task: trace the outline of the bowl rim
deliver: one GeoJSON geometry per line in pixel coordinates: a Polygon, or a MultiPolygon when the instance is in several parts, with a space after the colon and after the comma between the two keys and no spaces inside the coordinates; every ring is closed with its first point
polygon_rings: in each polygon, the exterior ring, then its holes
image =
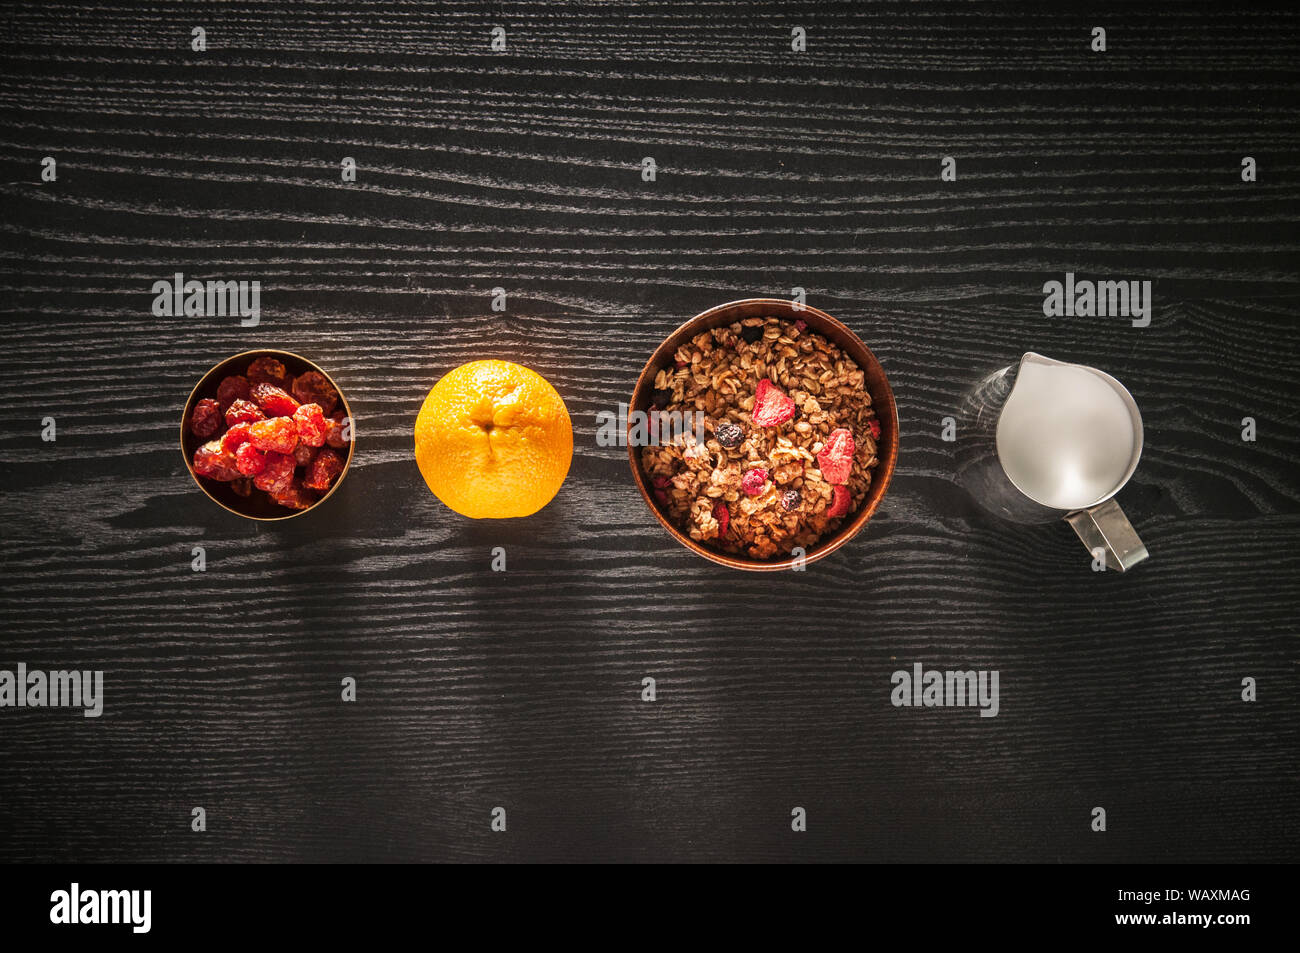
{"type": "Polygon", "coordinates": [[[229,512],[242,518],[262,522],[279,522],[308,514],[316,510],[333,495],[347,475],[356,448],[356,435],[355,420],[345,393],[328,373],[314,361],[294,352],[278,348],[257,348],[232,354],[216,362],[201,376],[189,395],[183,407],[180,425],[180,450],[187,470],[206,498],[229,512]],[[185,449],[187,434],[187,423],[197,396],[218,369],[230,362],[247,357],[252,358],[256,356],[285,356],[301,362],[325,377],[338,393],[346,418],[354,420],[353,432],[343,469],[328,491],[309,507],[301,510],[290,510],[283,515],[271,516],[260,516],[244,513],[228,505],[213,495],[195,472],[192,459],[185,449]]]}
{"type": "Polygon", "coordinates": [[[689,319],[667,334],[652,353],[637,378],[628,407],[625,435],[631,426],[631,414],[636,409],[637,397],[665,360],[664,355],[668,342],[692,328],[697,332],[727,322],[720,319],[723,314],[740,306],[765,306],[793,315],[812,314],[817,322],[824,322],[857,344],[879,371],[879,382],[888,396],[891,409],[890,430],[886,436],[886,452],[879,455],[879,467],[872,480],[873,498],[857,511],[852,521],[803,557],[774,560],[754,560],[715,550],[691,539],[668,520],[651,496],[638,457],[640,447],[625,439],[634,480],[646,505],[664,529],[678,542],[697,555],[729,568],[747,571],[780,571],[793,569],[796,564],[806,566],[836,551],[861,531],[876,512],[887,491],[896,467],[899,443],[899,424],[896,399],[883,365],[872,351],[852,329],[826,312],[807,304],[796,305],[791,299],[758,297],[733,300],[710,308],[689,319]]]}

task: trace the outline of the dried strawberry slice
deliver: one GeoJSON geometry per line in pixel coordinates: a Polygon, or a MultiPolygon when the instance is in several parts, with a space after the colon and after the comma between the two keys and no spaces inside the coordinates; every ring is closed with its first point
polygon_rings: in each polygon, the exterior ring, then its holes
{"type": "Polygon", "coordinates": [[[313,403],[306,403],[299,406],[294,412],[293,416],[299,439],[303,443],[311,447],[321,447],[325,442],[328,427],[321,407],[313,403]]]}
{"type": "Polygon", "coordinates": [[[307,470],[307,474],[303,481],[303,486],[309,489],[320,491],[326,491],[342,471],[344,465],[343,458],[333,450],[327,448],[321,450],[312,461],[307,470]]]}
{"type": "Polygon", "coordinates": [[[337,392],[325,376],[315,371],[307,371],[294,379],[291,389],[292,395],[303,404],[315,404],[321,407],[323,414],[329,415],[338,404],[339,398],[337,392]]]}
{"type": "Polygon", "coordinates": [[[848,513],[851,503],[851,496],[846,486],[837,485],[832,487],[832,499],[831,504],[827,511],[827,517],[832,518],[842,517],[848,513]]]}
{"type": "Polygon", "coordinates": [[[288,416],[293,414],[300,404],[285,390],[273,384],[267,383],[257,383],[252,385],[251,390],[253,399],[268,417],[288,416]]]}
{"type": "Polygon", "coordinates": [[[220,440],[212,440],[198,448],[195,452],[193,459],[194,470],[200,476],[223,482],[227,482],[237,479],[240,475],[236,465],[234,454],[222,450],[220,440]]]}
{"type": "Polygon", "coordinates": [[[848,482],[852,467],[855,444],[851,430],[838,428],[831,432],[823,448],[817,455],[818,464],[825,480],[834,485],[844,485],[848,482]]]}
{"type": "Polygon", "coordinates": [[[223,414],[236,399],[249,400],[251,396],[250,381],[241,375],[232,375],[224,378],[217,387],[216,398],[223,414]]]}
{"type": "Polygon", "coordinates": [[[266,419],[265,415],[258,406],[249,400],[237,398],[230,405],[225,412],[225,419],[227,426],[232,427],[242,423],[249,423],[266,419]]]}
{"type": "Polygon", "coordinates": [[[249,424],[249,442],[259,450],[291,455],[298,443],[298,431],[292,418],[278,417],[249,424]]]}
{"type": "Polygon", "coordinates": [[[796,409],[795,401],[785,394],[768,379],[765,378],[759,381],[754,400],[752,414],[752,421],[757,426],[766,427],[777,426],[788,421],[794,417],[796,409]]]}
{"type": "Polygon", "coordinates": [[[719,502],[714,505],[713,514],[719,525],[719,536],[725,536],[728,531],[730,518],[729,509],[725,503],[719,502]]]}
{"type": "Polygon", "coordinates": [[[191,414],[190,425],[190,431],[195,435],[206,440],[214,436],[221,428],[221,413],[218,401],[210,398],[205,398],[197,402],[191,414]]]}

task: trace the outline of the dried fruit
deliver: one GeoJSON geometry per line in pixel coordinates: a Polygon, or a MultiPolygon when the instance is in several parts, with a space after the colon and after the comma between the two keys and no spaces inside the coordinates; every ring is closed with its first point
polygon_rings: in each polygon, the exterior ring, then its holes
{"type": "Polygon", "coordinates": [[[213,440],[198,448],[195,452],[193,459],[194,470],[198,475],[222,482],[228,482],[236,479],[240,476],[233,453],[226,452],[221,449],[220,440],[213,440]]]}
{"type": "Polygon", "coordinates": [[[778,388],[769,379],[765,378],[759,381],[753,404],[752,419],[755,426],[766,427],[777,426],[793,418],[796,407],[795,402],[778,388]]]}
{"type": "Polygon", "coordinates": [[[266,466],[266,457],[264,453],[256,448],[254,444],[247,442],[240,445],[235,452],[235,456],[237,467],[240,473],[246,476],[256,476],[262,473],[266,466]]]}
{"type": "Polygon", "coordinates": [[[786,491],[781,495],[780,502],[783,509],[787,512],[791,512],[797,509],[802,500],[801,493],[797,490],[792,489],[786,491]]]}
{"type": "Polygon", "coordinates": [[[320,405],[308,403],[299,406],[293,413],[293,418],[299,439],[302,443],[312,447],[320,447],[325,443],[327,428],[327,424],[320,405]]]}
{"type": "Polygon", "coordinates": [[[808,328],[807,322],[802,319],[797,319],[794,323],[795,329],[800,333],[804,332],[808,328]]]}
{"type": "Polygon", "coordinates": [[[824,479],[829,483],[835,485],[847,484],[851,472],[855,445],[851,430],[839,427],[831,432],[823,448],[817,455],[818,464],[824,479]]]}
{"type": "Polygon", "coordinates": [[[319,491],[326,491],[343,469],[343,458],[333,450],[327,449],[322,449],[313,460],[307,470],[307,474],[303,481],[303,487],[319,491]]]}
{"type": "Polygon", "coordinates": [[[869,431],[873,440],[879,440],[881,433],[881,426],[878,419],[873,417],[868,422],[869,431]]]}
{"type": "Polygon", "coordinates": [[[205,398],[197,402],[191,414],[190,429],[193,434],[204,439],[214,436],[221,429],[221,414],[218,401],[210,398],[205,398]]]}
{"type": "Polygon", "coordinates": [[[292,394],[301,404],[317,404],[325,415],[331,413],[337,405],[339,400],[337,392],[325,376],[315,371],[307,371],[294,379],[291,389],[292,394]]]}
{"type": "Polygon", "coordinates": [[[234,452],[249,439],[249,423],[238,423],[231,427],[221,438],[221,446],[224,451],[234,452]]]}
{"type": "Polygon", "coordinates": [[[327,427],[325,439],[327,445],[336,449],[341,449],[346,446],[343,431],[343,422],[346,418],[342,415],[342,411],[337,411],[327,419],[327,427]]]}
{"type": "Polygon", "coordinates": [[[253,361],[248,368],[246,376],[251,384],[266,383],[281,387],[288,387],[288,374],[284,364],[275,358],[269,357],[262,357],[253,361]]]}
{"type": "Polygon", "coordinates": [[[241,375],[225,376],[218,386],[216,393],[216,398],[223,414],[236,399],[249,400],[251,396],[250,383],[247,378],[241,375]]]}
{"type": "Polygon", "coordinates": [[[832,499],[831,504],[827,511],[827,517],[832,518],[842,517],[848,513],[851,503],[851,496],[847,486],[837,485],[832,487],[832,499]]]}
{"type": "Polygon", "coordinates": [[[262,472],[254,478],[254,485],[258,489],[273,493],[279,492],[293,480],[295,463],[292,456],[271,451],[265,454],[265,466],[262,472]]]}
{"type": "Polygon", "coordinates": [[[724,536],[728,532],[730,521],[730,515],[728,507],[725,503],[717,502],[713,508],[713,515],[719,525],[719,536],[724,536]]]}
{"type": "Polygon", "coordinates": [[[236,398],[225,411],[225,419],[227,426],[232,427],[242,423],[249,423],[267,418],[258,406],[249,400],[236,398]]]}
{"type": "Polygon", "coordinates": [[[316,501],[315,497],[294,481],[290,482],[277,491],[271,492],[270,497],[275,504],[294,509],[306,509],[313,505],[316,501]]]}
{"type": "Polygon", "coordinates": [[[251,496],[253,489],[253,482],[251,478],[244,477],[233,481],[230,484],[232,490],[239,496],[247,498],[251,496]]]}
{"type": "Polygon", "coordinates": [[[294,459],[297,466],[302,467],[307,466],[312,460],[317,452],[315,447],[310,446],[300,441],[298,445],[293,452],[294,459]]]}
{"type": "Polygon", "coordinates": [[[725,422],[717,425],[714,430],[715,437],[721,446],[728,449],[733,449],[739,446],[744,440],[746,435],[743,428],[732,422],[725,422]]]}
{"type": "Polygon", "coordinates": [[[756,496],[762,493],[768,477],[768,471],[764,468],[752,468],[744,473],[742,480],[742,489],[747,495],[756,496]]]}
{"type": "Polygon", "coordinates": [[[281,387],[268,383],[256,383],[251,386],[252,398],[268,417],[291,416],[299,405],[297,400],[281,387]]]}
{"type": "Polygon", "coordinates": [[[249,424],[249,442],[259,450],[290,455],[298,444],[297,426],[292,418],[278,417],[249,424]]]}

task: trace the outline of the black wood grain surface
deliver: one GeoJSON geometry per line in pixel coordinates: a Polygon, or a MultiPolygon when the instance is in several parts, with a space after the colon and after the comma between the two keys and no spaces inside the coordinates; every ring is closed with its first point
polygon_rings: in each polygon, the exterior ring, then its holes
{"type": "Polygon", "coordinates": [[[13,861],[668,860],[1300,861],[1297,742],[1300,479],[1300,278],[1300,14],[1229,5],[751,4],[321,3],[26,3],[6,7],[0,38],[0,364],[0,669],[103,669],[104,714],[0,707],[0,859],[13,861]],[[865,338],[888,370],[902,417],[900,465],[880,513],[855,541],[802,573],[744,574],[708,564],[671,541],[638,498],[623,449],[596,446],[596,415],[627,399],[646,357],[674,326],[710,305],[798,288],[865,338]],[[1020,527],[991,519],[955,480],[956,444],[940,439],[966,388],[1028,349],[1100,367],[1126,383],[1145,415],[1146,452],[1120,498],[1153,555],[1131,574],[1097,573],[1065,524],[1020,527]],[[331,371],[358,417],[357,453],[345,484],[321,509],[282,524],[248,523],[207,502],[187,474],[175,440],[182,405],[201,373],[227,355],[259,346],[295,350],[331,371]],[[461,362],[490,355],[526,363],[555,383],[575,421],[575,463],[557,500],[528,520],[472,522],[452,514],[427,491],[412,458],[412,420],[432,382],[461,362]],[[914,664],[1000,671],[1000,713],[893,708],[889,675],[914,664]],[[1042,285],[1067,273],[1153,282],[1153,320],[1043,317],[1042,285]],[[261,321],[153,316],[151,285],[175,274],[262,282],[261,321]],[[339,700],[343,676],[358,682],[356,703],[339,700]],[[793,807],[807,809],[807,833],[790,830],[793,807]],[[1107,28],[1106,52],[1090,49],[1093,26],[1107,28]],[[957,181],[940,181],[942,157],[956,159],[957,181]],[[343,157],[356,159],[357,182],[340,181],[343,157]],[[1242,157],[1257,160],[1257,182],[1242,182],[1242,157]],[[657,679],[658,701],[640,700],[644,677],[657,679]],[[507,550],[507,572],[490,571],[495,546],[507,550]],[[506,51],[490,50],[492,27],[506,28],[506,51]],[[506,312],[490,310],[492,288],[507,290],[506,312]],[[507,808],[507,832],[489,828],[496,806],[507,808]]]}

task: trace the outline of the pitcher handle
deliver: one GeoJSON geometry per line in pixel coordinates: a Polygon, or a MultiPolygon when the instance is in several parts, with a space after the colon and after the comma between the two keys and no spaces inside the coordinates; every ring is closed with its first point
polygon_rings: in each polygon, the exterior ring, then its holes
{"type": "Polygon", "coordinates": [[[1148,552],[1129,521],[1113,498],[1095,506],[1070,513],[1065,518],[1090,552],[1100,548],[1104,550],[1107,567],[1122,572],[1131,568],[1148,557],[1148,552]]]}

